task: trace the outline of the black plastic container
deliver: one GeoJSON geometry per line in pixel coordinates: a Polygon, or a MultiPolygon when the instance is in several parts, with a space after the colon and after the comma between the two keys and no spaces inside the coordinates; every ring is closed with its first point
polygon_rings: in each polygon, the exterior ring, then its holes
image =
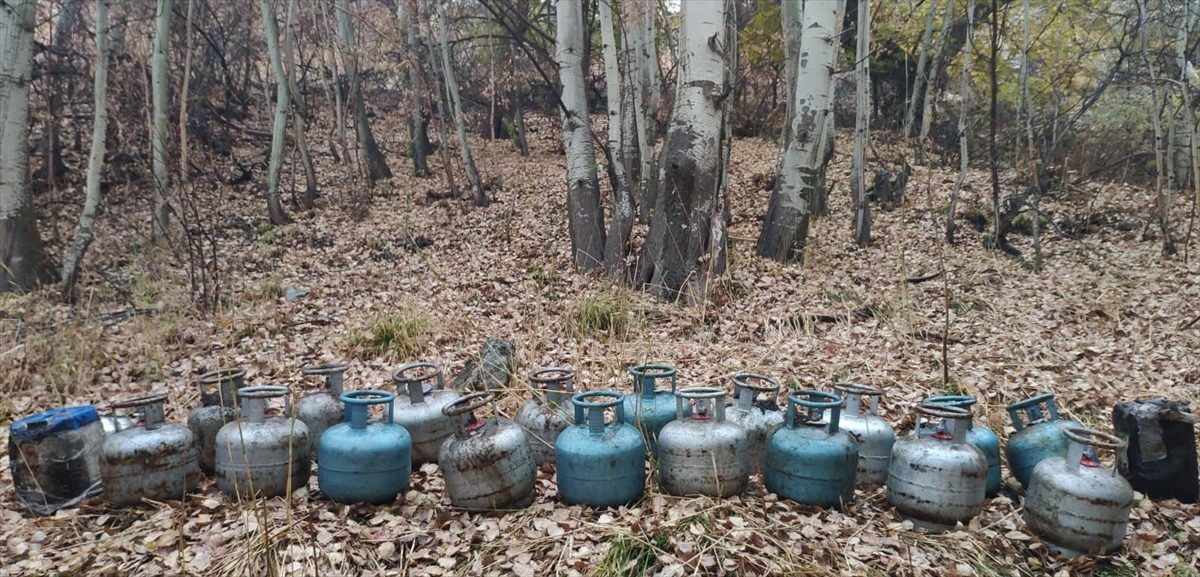
{"type": "Polygon", "coordinates": [[[1116,405],[1113,410],[1114,429],[1117,435],[1128,441],[1126,456],[1118,459],[1119,470],[1135,489],[1153,500],[1176,499],[1183,503],[1196,503],[1200,498],[1200,477],[1198,473],[1197,446],[1194,431],[1196,417],[1185,403],[1158,398],[1127,401],[1116,405]]]}

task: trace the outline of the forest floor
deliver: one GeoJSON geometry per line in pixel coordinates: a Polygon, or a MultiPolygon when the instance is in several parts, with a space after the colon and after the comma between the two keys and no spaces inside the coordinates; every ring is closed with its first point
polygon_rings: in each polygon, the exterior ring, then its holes
{"type": "MultiPolygon", "coordinates": [[[[223,272],[224,299],[215,312],[201,314],[190,304],[186,260],[145,248],[146,203],[130,190],[111,192],[76,306],[59,305],[51,291],[0,297],[0,415],[2,444],[13,419],[55,405],[105,402],[147,391],[169,392],[168,419],[182,422],[198,397],[196,375],[221,366],[246,366],[251,384],[317,385],[300,377],[301,365],[346,359],[348,388],[390,388],[390,372],[404,361],[434,359],[452,376],[490,335],[508,339],[517,347],[517,379],[500,408],[511,416],[528,395],[526,374],[545,365],[571,365],[578,371],[578,389],[630,388],[627,367],[646,361],[669,362],[680,369],[680,385],[728,385],[731,372],[762,371],[804,388],[828,389],[836,379],[854,379],[884,388],[881,412],[903,435],[911,426],[910,408],[923,397],[948,391],[979,396],[977,417],[1005,438],[1013,431],[1002,408],[1036,392],[1054,392],[1064,413],[1089,425],[1111,431],[1110,410],[1117,401],[1148,396],[1200,400],[1200,323],[1186,324],[1200,314],[1200,254],[1160,259],[1160,243],[1140,238],[1152,201],[1149,191],[1117,183],[1084,184],[1043,202],[1055,223],[1043,234],[1044,270],[1035,274],[1025,261],[987,249],[965,215],[987,215],[988,175],[972,171],[960,208],[959,243],[942,243],[945,209],[954,171],[917,167],[901,207],[874,210],[873,244],[861,250],[851,244],[847,153],[834,157],[831,214],[814,223],[806,263],[784,266],[752,255],[779,147],[768,140],[738,139],[733,150],[732,266],[707,306],[685,309],[571,270],[565,220],[564,168],[555,121],[533,121],[532,156],[522,159],[506,141],[475,143],[480,170],[495,183],[492,206],[480,209],[458,199],[426,201],[426,191],[444,191],[440,178],[411,178],[400,125],[377,129],[397,177],[375,188],[367,205],[352,166],[318,155],[323,204],[285,227],[270,227],[256,184],[203,186],[223,272]],[[905,280],[942,270],[946,274],[925,283],[905,280]],[[282,295],[296,286],[310,291],[294,301],[282,295]],[[948,326],[947,369],[944,380],[942,338],[948,326]],[[393,330],[370,330],[380,320],[392,321],[393,330]]],[[[1021,520],[1021,495],[1008,485],[967,527],[941,535],[923,535],[889,508],[882,488],[860,489],[846,511],[825,511],[776,500],[755,479],[743,498],[670,498],[650,486],[646,498],[628,509],[600,511],[557,504],[552,471],[541,470],[533,506],[504,516],[463,513],[449,508],[437,467],[416,470],[408,495],[392,506],[341,506],[320,498],[315,479],[294,497],[241,505],[222,495],[210,479],[186,500],[118,511],[96,498],[47,518],[23,518],[6,472],[0,487],[0,576],[33,575],[625,575],[1196,575],[1200,567],[1200,507],[1138,498],[1123,551],[1111,557],[1056,561],[1021,520]]],[[[42,226],[56,255],[72,231],[73,212],[46,208],[56,214],[42,226]]],[[[1186,229],[1187,197],[1175,207],[1177,235],[1186,229]]],[[[1030,237],[1014,234],[1015,245],[1032,259],[1030,237]]]]}

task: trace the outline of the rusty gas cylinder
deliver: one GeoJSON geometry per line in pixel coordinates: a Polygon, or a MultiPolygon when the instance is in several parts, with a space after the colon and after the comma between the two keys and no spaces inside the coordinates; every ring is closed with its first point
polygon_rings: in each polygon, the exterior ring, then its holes
{"type": "Polygon", "coordinates": [[[987,459],[981,451],[966,441],[971,419],[969,409],[955,406],[923,404],[916,408],[916,420],[912,436],[894,443],[887,482],[887,496],[890,503],[917,527],[933,532],[951,529],[959,522],[967,522],[981,511],[985,499],[987,475],[987,459]],[[923,419],[940,418],[941,422],[934,433],[927,437],[919,436],[923,419]]]}
{"type": "Polygon", "coordinates": [[[439,452],[438,463],[443,472],[445,488],[453,506],[476,511],[513,510],[526,507],[533,501],[536,476],[535,464],[524,431],[513,422],[499,417],[495,405],[495,394],[488,392],[477,392],[459,398],[442,408],[443,414],[459,423],[456,432],[444,442],[439,452]],[[491,416],[481,419],[476,414],[476,410],[491,406],[491,416]]]}
{"type": "Polygon", "coordinates": [[[131,428],[106,436],[101,455],[100,468],[104,486],[103,497],[117,507],[139,504],[144,499],[159,501],[181,499],[196,486],[200,476],[197,451],[191,430],[184,425],[165,423],[165,395],[149,395],[112,404],[112,408],[136,408],[140,417],[131,428]]]}

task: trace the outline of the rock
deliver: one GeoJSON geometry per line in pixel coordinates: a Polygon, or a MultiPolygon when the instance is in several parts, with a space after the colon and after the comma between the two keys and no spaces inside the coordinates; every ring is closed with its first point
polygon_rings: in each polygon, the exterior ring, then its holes
{"type": "Polygon", "coordinates": [[[293,302],[306,295],[309,293],[309,289],[302,287],[290,287],[285,290],[284,295],[285,300],[289,302],[293,302]]]}
{"type": "Polygon", "coordinates": [[[452,388],[461,391],[494,391],[507,388],[512,380],[515,361],[515,347],[509,342],[500,338],[489,337],[483,345],[477,358],[468,360],[464,368],[455,375],[452,381],[452,388]]]}

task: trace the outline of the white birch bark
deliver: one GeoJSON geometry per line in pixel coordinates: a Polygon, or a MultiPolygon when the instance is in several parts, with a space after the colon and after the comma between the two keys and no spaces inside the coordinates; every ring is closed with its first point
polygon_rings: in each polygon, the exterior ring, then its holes
{"type": "Polygon", "coordinates": [[[933,118],[933,106],[939,71],[942,67],[941,59],[948,36],[953,13],[953,0],[945,0],[941,30],[935,48],[922,99],[922,113],[918,138],[918,162],[922,164],[926,163],[927,141],[933,118]]]}
{"type": "Polygon", "coordinates": [[[869,63],[870,59],[870,0],[860,0],[858,6],[856,65],[856,122],[852,164],[851,187],[855,205],[854,223],[855,241],[858,246],[866,246],[870,241],[870,207],[865,172],[866,148],[869,137],[870,103],[869,87],[870,79],[869,63]]]}
{"type": "Polygon", "coordinates": [[[586,271],[601,265],[604,257],[605,234],[600,206],[597,166],[588,119],[587,99],[584,86],[585,61],[583,37],[584,32],[582,0],[557,0],[556,55],[562,87],[562,102],[566,109],[562,116],[562,135],[566,152],[568,225],[572,246],[573,261],[577,270],[586,271]]]}
{"type": "Polygon", "coordinates": [[[824,158],[827,119],[831,113],[830,98],[838,44],[837,29],[841,16],[842,3],[819,0],[802,0],[802,25],[789,32],[785,20],[784,33],[799,33],[802,29],[804,36],[795,55],[798,64],[791,90],[795,95],[792,117],[788,119],[789,128],[782,161],[777,178],[778,185],[772,194],[763,230],[758,240],[757,253],[761,256],[787,262],[801,259],[806,241],[812,206],[826,164],[824,158]]]}
{"type": "Polygon", "coordinates": [[[799,62],[803,32],[802,22],[805,5],[804,0],[781,0],[781,16],[784,39],[783,43],[785,63],[785,82],[786,90],[785,113],[783,127],[783,141],[785,149],[789,141],[795,103],[797,70],[799,62]]]}
{"type": "Polygon", "coordinates": [[[1171,191],[1169,187],[1164,186],[1164,157],[1162,149],[1163,137],[1161,122],[1161,102],[1158,86],[1158,76],[1148,49],[1148,0],[1136,0],[1138,12],[1141,56],[1150,78],[1151,102],[1151,121],[1154,135],[1153,148],[1156,171],[1156,187],[1160,232],[1163,238],[1161,253],[1164,257],[1174,255],[1175,249],[1170,227],[1170,219],[1171,191]]]}
{"type": "MultiPolygon", "coordinates": [[[[915,112],[919,97],[923,96],[928,64],[928,53],[932,39],[932,32],[938,10],[936,0],[931,2],[919,48],[918,61],[916,67],[916,75],[914,79],[912,91],[906,107],[902,130],[902,136],[907,139],[912,133],[912,129],[915,118],[915,112]]],[[[948,2],[953,0],[944,0],[948,2]]]]}
{"type": "Polygon", "coordinates": [[[437,9],[441,48],[441,57],[447,93],[449,98],[460,145],[460,155],[466,171],[475,205],[480,206],[487,206],[490,202],[485,191],[468,142],[465,126],[465,121],[458,88],[449,54],[448,29],[446,10],[444,2],[437,2],[437,9]]]}
{"type": "Polygon", "coordinates": [[[172,11],[173,0],[158,0],[155,21],[155,32],[151,68],[151,75],[153,112],[152,149],[154,181],[152,219],[152,237],[154,241],[159,242],[165,239],[169,226],[170,208],[167,199],[167,193],[169,189],[169,174],[166,151],[168,137],[167,116],[170,104],[170,80],[169,57],[172,11]]]}
{"type": "Polygon", "coordinates": [[[280,52],[278,28],[270,0],[260,0],[261,13],[267,41],[271,69],[276,86],[276,97],[268,171],[267,192],[268,216],[274,225],[283,225],[291,222],[282,208],[279,190],[283,151],[286,138],[287,114],[289,105],[288,84],[284,71],[280,52]]]}
{"type": "Polygon", "coordinates": [[[610,223],[606,237],[605,254],[605,268],[609,278],[620,279],[626,274],[625,258],[628,252],[628,244],[634,218],[629,176],[626,170],[622,107],[624,93],[622,76],[618,60],[613,13],[610,4],[613,0],[599,0],[598,5],[603,46],[608,114],[607,141],[613,192],[610,214],[610,223]]]}
{"type": "Polygon", "coordinates": [[[93,129],[91,146],[86,177],[86,192],[84,205],[80,215],[74,243],[65,256],[60,291],[65,298],[71,297],[80,272],[84,256],[94,237],[94,227],[96,215],[101,198],[100,182],[101,172],[104,163],[108,117],[107,95],[110,46],[108,18],[109,7],[108,0],[97,0],[95,14],[95,31],[96,59],[93,78],[94,82],[93,129]]]}

